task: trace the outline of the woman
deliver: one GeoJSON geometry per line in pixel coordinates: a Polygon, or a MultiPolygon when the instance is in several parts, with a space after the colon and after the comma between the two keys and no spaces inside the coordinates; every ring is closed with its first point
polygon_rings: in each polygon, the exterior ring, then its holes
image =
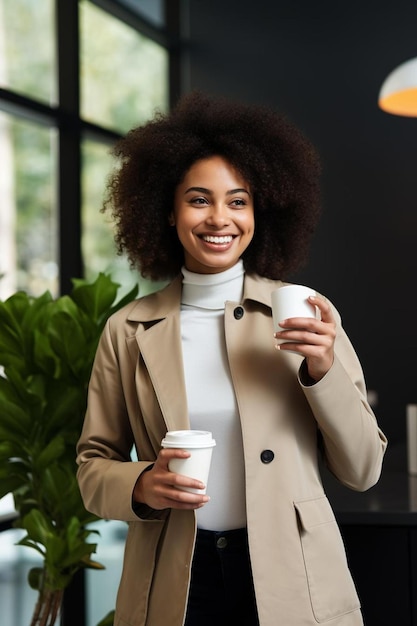
{"type": "Polygon", "coordinates": [[[129,522],[123,571],[117,599],[115,626],[197,626],[232,624],[255,626],[298,626],[328,623],[337,626],[362,625],[361,612],[335,519],[322,485],[318,465],[318,449],[335,477],[352,489],[366,490],[379,479],[386,442],[368,402],[361,367],[334,306],[321,295],[310,299],[320,312],[320,319],[294,318],[281,323],[286,329],[274,335],[288,343],[278,345],[274,339],[270,295],[291,272],[303,265],[319,214],[319,164],[315,151],[301,133],[277,113],[261,106],[247,106],[194,93],[184,97],[170,115],[159,115],[121,140],[114,150],[122,164],[109,181],[107,203],[116,221],[118,246],[146,278],[173,280],[163,289],[129,304],[110,319],[102,335],[91,377],[85,425],[78,444],[79,484],[86,508],[102,517],[129,522]],[[217,444],[213,456],[207,494],[185,492],[181,487],[203,488],[199,481],[168,471],[169,458],[188,456],[184,450],[160,449],[166,431],[191,428],[212,431],[217,444]],[[131,461],[132,446],[136,449],[138,461],[131,461]]]}

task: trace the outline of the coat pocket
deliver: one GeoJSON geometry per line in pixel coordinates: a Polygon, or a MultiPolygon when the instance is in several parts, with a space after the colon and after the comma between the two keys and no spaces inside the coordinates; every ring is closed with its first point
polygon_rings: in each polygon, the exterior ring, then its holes
{"type": "Polygon", "coordinates": [[[360,604],[352,578],[348,567],[344,545],[333,511],[326,496],[313,499],[294,502],[299,524],[299,529],[302,549],[312,608],[316,620],[320,623],[333,619],[338,616],[360,609],[360,604]]]}

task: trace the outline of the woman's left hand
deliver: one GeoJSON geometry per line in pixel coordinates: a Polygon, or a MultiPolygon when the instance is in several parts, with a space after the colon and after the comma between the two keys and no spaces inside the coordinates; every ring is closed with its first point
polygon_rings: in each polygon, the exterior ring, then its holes
{"type": "Polygon", "coordinates": [[[284,351],[289,350],[297,352],[305,357],[309,376],[316,382],[323,378],[332,366],[334,358],[334,345],[336,334],[336,324],[330,306],[324,299],[317,297],[309,297],[308,300],[319,309],[321,319],[307,318],[291,318],[280,322],[280,327],[287,329],[274,334],[277,339],[286,341],[288,343],[277,344],[276,349],[284,351]]]}

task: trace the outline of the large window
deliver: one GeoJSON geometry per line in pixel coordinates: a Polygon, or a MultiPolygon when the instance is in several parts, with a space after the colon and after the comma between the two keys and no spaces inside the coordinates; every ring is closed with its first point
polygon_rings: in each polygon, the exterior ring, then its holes
{"type": "MultiPolygon", "coordinates": [[[[93,279],[98,272],[110,272],[126,292],[139,279],[141,294],[154,288],[129,269],[127,261],[116,256],[112,224],[101,210],[106,179],[113,164],[110,152],[115,141],[128,130],[152,117],[156,110],[167,111],[174,93],[179,94],[177,55],[179,12],[180,0],[0,0],[0,301],[20,289],[37,296],[48,289],[55,297],[68,291],[72,278],[85,277],[93,279]]],[[[21,626],[29,620],[34,596],[26,581],[27,572],[37,555],[26,547],[15,546],[21,531],[7,530],[0,534],[0,551],[6,558],[0,561],[0,602],[3,622],[11,626],[21,626]]],[[[87,626],[94,626],[114,605],[123,552],[125,525],[120,522],[100,522],[102,538],[97,559],[107,564],[108,570],[87,575],[87,626]]],[[[12,500],[7,497],[0,501],[0,522],[12,507],[12,500]]]]}
{"type": "Polygon", "coordinates": [[[164,2],[156,0],[0,0],[0,198],[0,299],[4,299],[20,288],[37,295],[48,289],[55,295],[68,291],[72,278],[84,276],[91,278],[99,271],[115,272],[120,280],[128,285],[138,278],[130,272],[127,261],[116,257],[112,230],[101,210],[105,182],[111,166],[110,149],[119,136],[153,116],[156,110],[168,110],[171,66],[169,26],[165,21],[164,2]]]}

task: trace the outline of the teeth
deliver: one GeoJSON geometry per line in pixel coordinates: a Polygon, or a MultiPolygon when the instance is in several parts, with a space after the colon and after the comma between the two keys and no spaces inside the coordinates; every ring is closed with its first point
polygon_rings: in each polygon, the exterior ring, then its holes
{"type": "Polygon", "coordinates": [[[210,243],[221,244],[226,243],[230,243],[234,237],[230,236],[202,236],[203,240],[210,243]]]}

